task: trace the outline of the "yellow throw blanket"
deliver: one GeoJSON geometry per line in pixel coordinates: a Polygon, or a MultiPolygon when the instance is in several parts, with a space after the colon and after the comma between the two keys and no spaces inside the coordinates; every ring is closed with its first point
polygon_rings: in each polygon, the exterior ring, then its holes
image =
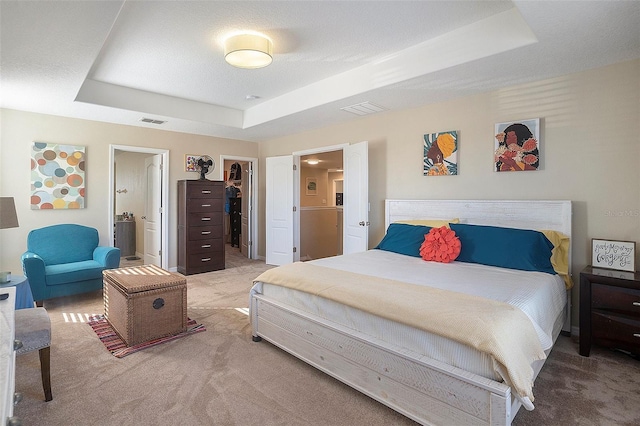
{"type": "Polygon", "coordinates": [[[457,341],[492,356],[495,368],[521,399],[527,398],[523,402],[528,409],[534,399],[532,391],[534,374],[531,364],[546,357],[533,326],[527,316],[519,309],[505,303],[470,295],[328,268],[307,263],[299,262],[271,269],[261,274],[255,281],[283,286],[315,295],[397,322],[457,341]]]}

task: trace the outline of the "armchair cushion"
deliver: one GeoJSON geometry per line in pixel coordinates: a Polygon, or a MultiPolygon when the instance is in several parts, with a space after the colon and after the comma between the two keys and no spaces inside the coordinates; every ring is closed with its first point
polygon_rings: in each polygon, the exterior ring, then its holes
{"type": "Polygon", "coordinates": [[[98,278],[102,279],[102,272],[105,268],[100,263],[93,260],[46,266],[45,269],[47,285],[58,285],[98,278]]]}

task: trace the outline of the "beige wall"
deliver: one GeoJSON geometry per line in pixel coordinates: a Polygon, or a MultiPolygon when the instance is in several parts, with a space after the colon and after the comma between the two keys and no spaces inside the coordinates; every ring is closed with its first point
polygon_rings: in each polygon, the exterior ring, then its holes
{"type": "Polygon", "coordinates": [[[305,167],[300,167],[300,174],[301,183],[300,188],[300,207],[318,206],[323,207],[328,206],[328,171],[324,169],[305,167]],[[306,184],[308,178],[315,178],[317,185],[316,195],[307,195],[306,184]]]}
{"type": "Polygon", "coordinates": [[[300,210],[300,243],[299,252],[301,260],[308,260],[336,256],[340,246],[338,238],[342,239],[342,236],[338,237],[338,213],[336,207],[302,207],[300,210]]]}
{"type": "MultiPolygon", "coordinates": [[[[8,110],[0,111],[0,195],[16,197],[20,228],[0,230],[0,260],[2,269],[20,270],[20,256],[26,247],[28,230],[55,223],[72,222],[97,227],[103,243],[108,243],[108,165],[109,144],[170,149],[170,189],[178,179],[195,179],[194,173],[184,172],[184,154],[207,154],[215,158],[221,156],[258,157],[263,164],[266,157],[337,144],[369,141],[369,198],[371,203],[369,245],[374,247],[384,234],[384,198],[522,199],[569,199],[573,201],[573,273],[576,281],[580,269],[589,263],[589,243],[591,238],[601,238],[640,241],[640,117],[640,59],[589,71],[512,87],[487,93],[409,110],[380,113],[351,122],[267,141],[258,146],[254,143],[8,110]],[[29,209],[30,147],[33,141],[87,146],[87,207],[81,210],[33,211],[29,209]],[[541,117],[541,171],[497,174],[493,170],[493,128],[495,122],[541,117]],[[459,175],[451,177],[422,177],[422,138],[424,134],[447,130],[459,130],[459,175]]],[[[264,167],[260,167],[259,194],[259,255],[265,255],[264,204],[264,167]]],[[[170,195],[169,246],[169,266],[176,267],[176,217],[170,208],[176,205],[176,193],[170,195]]],[[[577,291],[575,287],[573,320],[577,323],[577,291]]]]}
{"type": "MultiPolygon", "coordinates": [[[[371,203],[369,241],[370,247],[376,245],[384,234],[384,198],[412,199],[567,199],[573,201],[573,280],[577,282],[579,271],[590,262],[590,238],[599,238],[640,241],[640,71],[640,59],[589,71],[507,88],[500,90],[405,111],[391,111],[368,116],[355,121],[276,139],[260,144],[260,159],[325,146],[369,140],[369,199],[371,203]],[[494,123],[541,117],[541,170],[531,172],[493,173],[494,123]],[[422,139],[424,134],[457,129],[459,137],[459,176],[427,177],[422,176],[422,139]]],[[[260,254],[264,256],[264,176],[260,177],[260,254]]],[[[577,289],[573,289],[573,324],[577,325],[577,289]]],[[[636,255],[636,264],[640,266],[640,256],[636,255]]]]}
{"type": "MultiPolygon", "coordinates": [[[[95,227],[99,230],[101,244],[112,245],[108,224],[109,213],[108,209],[109,185],[109,154],[110,144],[153,148],[169,150],[170,204],[167,209],[169,216],[169,233],[168,262],[170,269],[177,266],[176,237],[177,232],[176,201],[176,181],[182,179],[198,179],[197,173],[184,171],[184,154],[199,155],[209,154],[213,159],[221,156],[258,157],[257,143],[164,131],[139,127],[121,125],[2,109],[0,113],[0,195],[15,197],[20,228],[0,230],[0,267],[17,272],[21,270],[20,257],[26,249],[26,236],[31,229],[58,223],[75,223],[95,227]],[[33,141],[82,145],[86,147],[86,208],[77,210],[30,210],[30,149],[33,141]]],[[[217,167],[211,175],[215,179],[219,174],[217,167]]]]}

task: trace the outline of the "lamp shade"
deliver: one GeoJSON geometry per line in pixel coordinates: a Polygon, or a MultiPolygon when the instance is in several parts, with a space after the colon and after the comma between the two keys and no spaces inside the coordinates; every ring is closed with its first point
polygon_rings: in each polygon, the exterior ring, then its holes
{"type": "Polygon", "coordinates": [[[257,34],[240,34],[229,37],[225,41],[225,59],[230,65],[241,68],[253,69],[265,67],[272,62],[273,48],[271,40],[264,36],[257,34]]]}
{"type": "Polygon", "coordinates": [[[13,197],[0,197],[0,229],[10,228],[14,228],[19,226],[13,197]]]}

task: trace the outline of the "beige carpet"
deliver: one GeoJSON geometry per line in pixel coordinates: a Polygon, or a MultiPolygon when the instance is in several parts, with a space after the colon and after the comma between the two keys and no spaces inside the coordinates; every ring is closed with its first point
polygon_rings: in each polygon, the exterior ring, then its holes
{"type": "MultiPolygon", "coordinates": [[[[86,315],[102,312],[101,292],[70,298],[61,298],[45,303],[52,320],[53,345],[51,350],[53,401],[44,403],[37,352],[18,357],[16,387],[25,397],[14,409],[25,425],[393,425],[414,425],[412,421],[309,366],[266,342],[252,343],[247,311],[249,290],[253,278],[268,267],[262,262],[244,259],[237,255],[237,249],[228,248],[227,270],[188,277],[188,315],[207,326],[207,331],[144,350],[120,359],[114,357],[107,351],[86,322],[86,315]]],[[[575,342],[562,336],[535,385],[536,410],[529,412],[522,410],[514,420],[514,425],[640,425],[640,362],[622,354],[596,348],[590,358],[579,357],[575,342]]]]}

